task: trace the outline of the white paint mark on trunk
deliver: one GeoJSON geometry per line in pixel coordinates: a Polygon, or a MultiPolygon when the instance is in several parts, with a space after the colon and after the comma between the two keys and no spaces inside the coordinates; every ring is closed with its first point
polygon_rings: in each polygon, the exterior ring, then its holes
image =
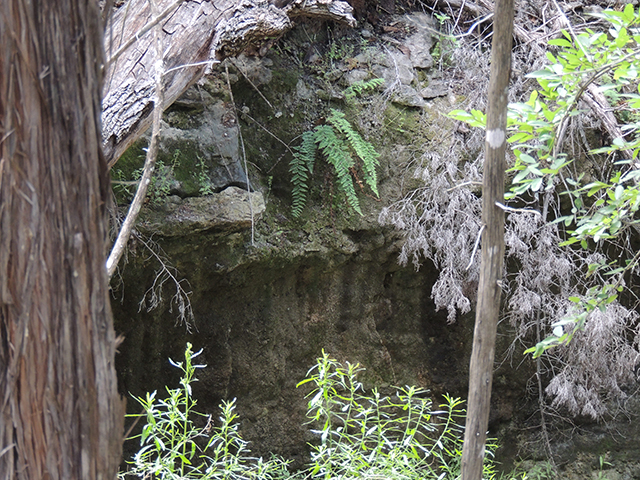
{"type": "Polygon", "coordinates": [[[486,136],[486,140],[489,144],[491,148],[496,149],[501,147],[504,142],[505,138],[505,134],[504,130],[498,129],[494,129],[496,130],[491,130],[487,131],[486,136]]]}

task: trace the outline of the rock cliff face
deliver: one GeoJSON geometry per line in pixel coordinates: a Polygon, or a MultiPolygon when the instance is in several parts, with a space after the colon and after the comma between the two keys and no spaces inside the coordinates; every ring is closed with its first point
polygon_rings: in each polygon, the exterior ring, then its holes
{"type": "MultiPolygon", "coordinates": [[[[431,37],[435,24],[424,14],[395,17],[385,45],[375,42],[366,26],[357,31],[332,29],[313,23],[300,25],[278,43],[265,58],[241,57],[224,67],[192,88],[165,115],[166,127],[154,193],[138,224],[139,236],[131,241],[129,259],[112,291],[116,330],[125,337],[117,361],[122,392],[136,395],[177,384],[178,376],[166,359],[181,359],[187,341],[204,350],[201,358],[208,368],[199,371],[194,391],[199,411],[214,412],[221,399],[237,397],[243,435],[257,455],[275,452],[302,462],[311,438],[305,425],[305,393],[295,388],[323,349],[339,360],[361,363],[367,369],[363,382],[385,389],[394,385],[417,385],[431,389],[437,402],[439,395],[465,396],[473,326],[473,311],[449,326],[446,312],[436,310],[430,294],[438,273],[428,261],[419,269],[397,265],[402,238],[376,221],[381,208],[398,200],[412,188],[430,188],[411,175],[425,148],[449,155],[473,156],[474,152],[457,152],[456,137],[470,134],[443,116],[462,99],[436,66],[447,59],[449,45],[431,37]],[[319,124],[329,107],[341,109],[349,120],[381,153],[378,173],[380,199],[360,194],[363,216],[355,215],[335,191],[331,170],[318,164],[302,217],[292,218],[288,164],[299,135],[319,124]],[[383,77],[386,83],[370,96],[349,101],[343,92],[356,82],[383,77]],[[179,308],[174,279],[188,292],[194,318],[176,322],[179,308]],[[160,257],[172,265],[167,271],[160,268],[160,257]],[[155,249],[150,254],[143,241],[155,249]]],[[[528,396],[526,386],[535,368],[530,360],[500,363],[495,374],[491,421],[492,433],[502,436],[507,463],[525,450],[521,429],[535,411],[535,399],[528,396]]],[[[126,181],[139,165],[142,142],[132,147],[114,169],[114,177],[126,181]]],[[[505,326],[495,358],[503,359],[511,341],[505,326]]],[[[571,459],[573,449],[560,445],[564,458],[571,459]]]]}
{"type": "MultiPolygon", "coordinates": [[[[318,25],[303,25],[265,58],[241,57],[229,65],[242,133],[242,140],[222,69],[191,89],[165,115],[160,172],[151,200],[137,224],[140,234],[153,240],[176,269],[175,274],[188,281],[194,319],[189,327],[177,324],[171,281],[165,283],[160,306],[148,312],[138,302],[151,299],[153,283],[160,267],[137,241],[122,274],[123,284],[113,291],[117,330],[125,336],[118,359],[122,390],[138,395],[178,381],[166,358],[180,358],[187,341],[202,349],[207,369],[200,371],[195,393],[201,410],[213,412],[221,399],[237,397],[243,433],[258,454],[275,452],[302,459],[309,436],[304,417],[306,406],[303,392],[294,388],[324,349],[337,359],[360,363],[367,368],[365,380],[370,386],[420,385],[440,394],[464,395],[473,319],[467,316],[454,325],[447,325],[445,312],[436,312],[430,297],[435,271],[427,264],[419,271],[398,265],[400,236],[376,223],[379,210],[405,192],[403,173],[419,145],[453,124],[434,112],[450,109],[447,87],[423,97],[419,91],[428,89],[433,41],[427,29],[434,27],[430,17],[421,14],[397,18],[397,29],[407,27],[406,48],[381,47],[358,36],[326,46],[326,30],[318,25]],[[342,109],[382,154],[379,172],[380,200],[361,195],[363,217],[351,212],[332,191],[330,172],[325,169],[312,184],[307,208],[300,219],[291,218],[288,164],[292,139],[320,121],[328,106],[342,109]],[[346,104],[343,91],[355,82],[384,77],[386,85],[363,101],[346,104]],[[313,76],[295,57],[303,45],[310,53],[313,76]],[[304,30],[317,29],[310,44],[304,30]],[[244,170],[243,149],[247,153],[248,177],[244,170]]],[[[142,142],[127,153],[114,170],[121,179],[136,169],[142,142]]]]}
{"type": "MultiPolygon", "coordinates": [[[[220,235],[203,233],[187,238],[165,238],[160,245],[181,273],[185,274],[194,290],[191,298],[195,319],[189,334],[183,326],[175,325],[175,316],[164,308],[137,313],[137,305],[155,271],[135,260],[128,268],[138,281],[126,280],[125,301],[118,308],[118,329],[127,338],[120,348],[119,369],[124,390],[137,394],[178,381],[166,358],[179,359],[187,341],[204,350],[202,360],[209,366],[198,374],[200,380],[194,390],[201,410],[212,412],[221,399],[237,397],[244,435],[261,455],[270,450],[294,457],[303,454],[308,437],[304,414],[307,406],[302,392],[294,388],[324,349],[342,361],[359,362],[367,368],[365,381],[369,386],[420,385],[439,393],[464,394],[472,320],[467,318],[452,326],[446,326],[446,316],[435,312],[429,295],[434,273],[427,267],[417,273],[410,268],[398,268],[392,236],[381,232],[359,231],[346,234],[333,245],[307,244],[308,250],[294,255],[281,254],[276,247],[267,255],[246,245],[247,238],[244,234],[220,235]]],[[[329,225],[325,234],[333,235],[329,225]]]]}

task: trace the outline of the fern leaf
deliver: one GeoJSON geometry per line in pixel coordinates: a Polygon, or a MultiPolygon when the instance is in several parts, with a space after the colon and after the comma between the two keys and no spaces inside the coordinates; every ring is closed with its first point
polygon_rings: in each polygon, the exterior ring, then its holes
{"type": "Polygon", "coordinates": [[[306,166],[310,174],[313,174],[313,169],[315,161],[316,149],[315,136],[312,131],[308,131],[302,134],[302,142],[300,146],[295,149],[302,155],[303,159],[306,163],[306,166]]]}
{"type": "Polygon", "coordinates": [[[355,131],[351,125],[346,119],[344,113],[335,109],[331,109],[331,115],[327,118],[327,122],[334,126],[341,133],[347,138],[349,144],[356,154],[363,161],[364,182],[369,186],[376,196],[379,196],[377,185],[377,173],[376,169],[379,165],[379,154],[375,149],[372,144],[364,140],[357,131],[355,131]]]}
{"type": "Polygon", "coordinates": [[[384,78],[375,78],[365,81],[363,80],[355,82],[344,91],[344,94],[347,101],[351,100],[357,96],[368,90],[372,90],[378,87],[384,83],[384,78]]]}
{"type": "Polygon", "coordinates": [[[314,134],[312,131],[307,131],[302,136],[302,142],[300,146],[294,148],[294,153],[289,165],[289,171],[291,175],[292,191],[292,217],[299,217],[306,203],[308,190],[308,182],[309,174],[312,173],[315,159],[316,148],[314,134]]]}
{"type": "Polygon", "coordinates": [[[350,206],[361,215],[362,214],[352,178],[350,172],[350,168],[354,166],[354,160],[346,149],[342,140],[337,137],[335,129],[330,125],[320,125],[314,130],[315,140],[321,150],[326,157],[328,163],[333,166],[336,174],[338,185],[345,195],[350,206]]]}

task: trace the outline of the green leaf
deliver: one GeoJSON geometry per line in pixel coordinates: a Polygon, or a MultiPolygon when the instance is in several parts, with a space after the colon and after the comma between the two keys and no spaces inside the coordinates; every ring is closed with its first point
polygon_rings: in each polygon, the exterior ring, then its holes
{"type": "Polygon", "coordinates": [[[463,110],[454,110],[449,112],[448,116],[456,120],[464,122],[471,126],[476,127],[485,128],[486,124],[486,116],[481,112],[477,110],[471,110],[471,113],[467,112],[463,110]]]}
{"type": "Polygon", "coordinates": [[[509,143],[524,142],[532,139],[535,137],[531,134],[526,132],[519,132],[509,137],[508,141],[509,143]]]}
{"type": "Polygon", "coordinates": [[[553,39],[548,41],[549,45],[565,47],[572,47],[573,45],[572,43],[565,39],[561,38],[557,39],[553,39]]]}
{"type": "Polygon", "coordinates": [[[624,187],[621,185],[617,185],[615,189],[615,191],[614,195],[616,200],[620,200],[623,196],[625,191],[624,187]]]}
{"type": "Polygon", "coordinates": [[[521,171],[513,178],[512,183],[515,184],[521,183],[527,176],[529,172],[526,169],[521,171]]]}
{"type": "Polygon", "coordinates": [[[541,69],[543,70],[538,70],[530,73],[526,75],[527,78],[548,79],[557,79],[558,77],[555,73],[550,71],[546,69],[541,69]]]}
{"type": "Polygon", "coordinates": [[[542,184],[543,179],[542,177],[538,177],[538,178],[533,179],[531,183],[531,187],[530,187],[532,191],[537,192],[540,188],[542,184]]]}
{"type": "Polygon", "coordinates": [[[521,153],[519,157],[519,160],[527,164],[532,165],[538,165],[538,162],[534,158],[527,154],[523,153],[521,153]]]}

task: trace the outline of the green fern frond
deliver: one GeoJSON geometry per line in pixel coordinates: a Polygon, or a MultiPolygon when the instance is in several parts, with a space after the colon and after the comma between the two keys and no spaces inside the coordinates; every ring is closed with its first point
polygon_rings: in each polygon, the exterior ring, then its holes
{"type": "Polygon", "coordinates": [[[348,139],[349,144],[356,154],[363,161],[364,182],[369,186],[376,196],[379,196],[377,185],[377,174],[376,167],[379,166],[379,154],[375,149],[372,144],[364,140],[359,133],[355,131],[351,125],[346,119],[344,113],[335,109],[331,109],[331,114],[326,120],[348,139]]]}
{"type": "MultiPolygon", "coordinates": [[[[289,166],[292,186],[292,213],[294,217],[300,216],[305,205],[309,188],[309,178],[313,171],[316,155],[316,150],[319,148],[324,158],[334,169],[338,187],[346,196],[348,204],[357,212],[362,215],[356,191],[355,181],[362,186],[362,182],[357,178],[353,153],[362,161],[363,179],[375,195],[379,196],[377,185],[377,174],[376,169],[379,165],[379,156],[372,144],[364,140],[346,118],[344,113],[338,110],[331,109],[325,124],[303,134],[301,143],[298,147],[294,147],[294,154],[289,166]]],[[[382,79],[373,79],[366,84],[376,86],[382,83],[382,79]]],[[[360,88],[372,88],[359,81],[360,88]]]]}
{"type": "Polygon", "coordinates": [[[295,149],[301,154],[306,163],[306,166],[310,174],[313,174],[313,170],[315,162],[316,148],[315,136],[313,131],[308,131],[302,134],[302,142],[300,146],[295,149]]]}
{"type": "Polygon", "coordinates": [[[315,128],[314,133],[316,142],[330,164],[334,167],[337,178],[338,185],[345,195],[350,206],[357,212],[362,215],[350,170],[354,165],[353,159],[348,151],[346,150],[344,142],[336,135],[336,132],[331,125],[322,125],[315,128]]]}
{"type": "Polygon", "coordinates": [[[363,80],[355,82],[344,91],[345,99],[349,101],[367,91],[376,89],[384,83],[384,79],[380,78],[374,78],[367,81],[363,80]]]}
{"type": "Polygon", "coordinates": [[[308,190],[308,179],[313,170],[316,148],[314,131],[307,131],[302,136],[302,142],[300,146],[294,148],[294,153],[289,165],[289,171],[291,175],[292,191],[292,213],[293,217],[297,217],[301,214],[306,202],[308,190]]]}

